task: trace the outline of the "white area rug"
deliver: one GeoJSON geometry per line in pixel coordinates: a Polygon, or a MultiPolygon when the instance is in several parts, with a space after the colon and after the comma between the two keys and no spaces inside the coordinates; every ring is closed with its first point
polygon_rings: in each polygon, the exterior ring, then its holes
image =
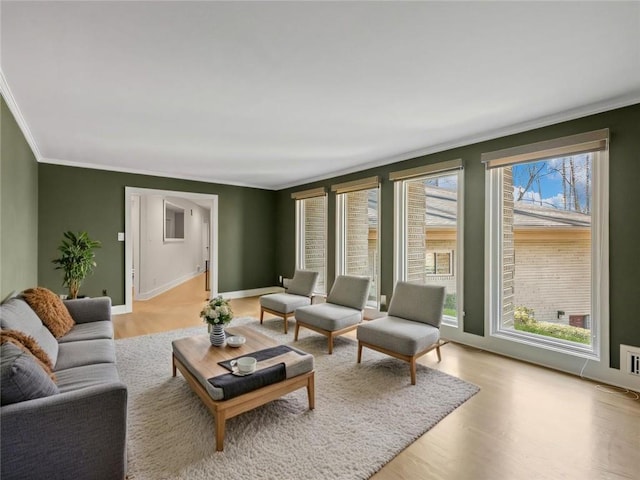
{"type": "Polygon", "coordinates": [[[326,338],[304,329],[300,333],[300,340],[294,343],[292,329],[286,337],[282,332],[282,321],[267,319],[262,327],[255,318],[234,319],[232,325],[249,324],[283,343],[289,343],[314,355],[316,366],[316,409],[309,412],[305,388],[227,421],[224,452],[215,452],[214,419],[180,374],[174,379],[171,375],[171,343],[173,339],[207,332],[205,327],[180,330],[116,341],[118,367],[122,379],[129,387],[128,420],[129,480],[158,479],[364,479],[369,477],[453,410],[479,391],[478,387],[442,372],[418,365],[416,386],[410,385],[408,364],[365,349],[362,364],[356,364],[357,343],[347,338],[336,338],[333,356],[326,353],[326,338]]]}

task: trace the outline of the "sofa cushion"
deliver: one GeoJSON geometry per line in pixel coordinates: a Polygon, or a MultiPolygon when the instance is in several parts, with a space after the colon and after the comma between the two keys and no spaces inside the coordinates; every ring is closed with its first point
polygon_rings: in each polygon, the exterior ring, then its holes
{"type": "Polygon", "coordinates": [[[440,337],[440,333],[439,329],[429,324],[416,321],[411,321],[391,316],[388,316],[365,322],[358,326],[357,333],[357,339],[361,341],[385,348],[392,351],[406,355],[413,355],[426,349],[438,341],[440,337]]]}
{"type": "Polygon", "coordinates": [[[55,377],[53,373],[53,363],[47,354],[37,343],[33,338],[18,330],[2,329],[0,332],[0,344],[8,343],[12,343],[22,350],[33,355],[41,366],[50,377],[55,381],[55,377]]]}
{"type": "Polygon", "coordinates": [[[317,304],[299,308],[295,312],[295,319],[304,323],[329,331],[336,331],[362,322],[362,311],[334,304],[324,303],[322,304],[317,304]]]}
{"type": "Polygon", "coordinates": [[[96,321],[94,322],[77,324],[64,336],[57,340],[60,344],[70,342],[100,339],[113,339],[113,325],[111,321],[96,321]]]}
{"type": "Polygon", "coordinates": [[[37,343],[47,354],[51,360],[52,364],[56,365],[58,354],[58,343],[55,338],[23,298],[11,298],[0,306],[0,327],[3,329],[11,329],[18,330],[34,338],[37,343]]]}
{"type": "Polygon", "coordinates": [[[270,294],[260,297],[260,305],[271,310],[282,313],[290,313],[303,306],[311,304],[311,299],[308,297],[298,295],[294,295],[286,293],[273,293],[275,294],[270,294]]]}
{"type": "Polygon", "coordinates": [[[55,338],[60,338],[70,331],[75,323],[69,312],[60,298],[60,297],[50,290],[42,287],[38,287],[25,290],[22,295],[26,301],[36,313],[43,323],[51,332],[55,338]]]}
{"type": "Polygon", "coordinates": [[[101,363],[115,363],[116,359],[115,354],[115,346],[113,340],[100,339],[94,340],[80,341],[61,343],[59,346],[59,351],[58,360],[54,369],[56,373],[61,370],[87,365],[101,363]]]}
{"type": "Polygon", "coordinates": [[[120,381],[116,366],[114,363],[101,363],[70,368],[56,372],[58,377],[57,386],[61,393],[78,390],[78,389],[102,385],[109,383],[114,383],[120,381]]]}
{"type": "Polygon", "coordinates": [[[12,343],[8,342],[0,345],[0,382],[2,386],[0,390],[0,404],[5,405],[43,397],[55,394],[59,392],[58,388],[32,355],[24,351],[12,343]]]}

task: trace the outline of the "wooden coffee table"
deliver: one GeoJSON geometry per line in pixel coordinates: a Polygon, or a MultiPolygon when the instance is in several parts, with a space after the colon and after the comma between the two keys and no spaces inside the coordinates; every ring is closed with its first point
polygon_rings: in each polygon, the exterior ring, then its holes
{"type": "Polygon", "coordinates": [[[192,389],[212,413],[215,421],[216,451],[223,451],[226,420],[272,401],[300,388],[307,387],[309,409],[314,409],[314,370],[310,371],[274,384],[263,387],[228,400],[214,400],[208,388],[207,379],[230,372],[217,363],[243,355],[249,355],[258,350],[278,346],[277,342],[249,327],[234,327],[226,329],[231,334],[244,336],[247,342],[239,348],[225,347],[212,347],[207,334],[172,341],[173,350],[172,357],[172,375],[176,377],[176,370],[180,371],[192,389]]]}

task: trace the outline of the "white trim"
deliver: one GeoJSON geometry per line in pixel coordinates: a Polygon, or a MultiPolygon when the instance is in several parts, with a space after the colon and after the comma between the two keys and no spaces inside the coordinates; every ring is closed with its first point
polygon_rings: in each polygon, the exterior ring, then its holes
{"type": "Polygon", "coordinates": [[[125,186],[125,267],[124,271],[125,279],[125,298],[124,313],[130,313],[133,309],[133,299],[132,290],[133,284],[131,275],[133,266],[133,244],[131,218],[131,199],[132,195],[156,195],[171,196],[195,200],[211,200],[211,205],[209,225],[210,229],[210,268],[209,272],[210,278],[210,297],[212,298],[217,295],[218,287],[218,266],[219,262],[218,239],[218,195],[214,194],[210,194],[152,189],[146,188],[125,186]]]}
{"type": "Polygon", "coordinates": [[[111,314],[114,315],[118,315],[130,313],[130,311],[127,311],[126,305],[118,305],[116,306],[112,306],[111,310],[111,314]]]}
{"type": "MultiPolygon", "coordinates": [[[[453,328],[463,329],[464,313],[464,222],[464,169],[458,166],[445,169],[435,169],[430,173],[418,176],[410,176],[394,181],[394,210],[393,281],[394,288],[398,281],[406,280],[407,273],[405,253],[406,237],[406,217],[407,183],[426,179],[451,175],[455,175],[457,180],[456,201],[456,249],[436,249],[430,251],[437,252],[446,252],[452,254],[451,274],[424,274],[428,278],[434,280],[440,277],[454,276],[456,284],[457,315],[454,326],[452,321],[446,325],[453,328]]],[[[441,162],[441,164],[450,167],[457,161],[441,162]]],[[[453,317],[445,316],[446,321],[453,317]]]]}
{"type": "MultiPolygon", "coordinates": [[[[617,385],[625,384],[624,376],[611,373],[620,371],[610,368],[609,326],[609,191],[609,173],[608,150],[594,154],[593,168],[592,235],[592,322],[592,342],[589,348],[564,341],[551,339],[539,341],[523,333],[500,330],[496,315],[502,315],[502,276],[494,272],[502,272],[502,245],[499,227],[502,223],[502,169],[487,170],[485,180],[485,335],[480,343],[483,349],[574,374],[584,372],[585,376],[617,385]]],[[[450,339],[455,340],[461,337],[454,335],[450,339]]]]}
{"type": "MultiPolygon", "coordinates": [[[[336,276],[346,274],[346,265],[347,261],[346,254],[347,222],[345,195],[354,192],[376,190],[377,194],[377,209],[376,213],[377,217],[376,262],[374,269],[374,273],[376,273],[376,278],[370,278],[373,283],[375,280],[376,292],[375,306],[369,303],[369,297],[367,294],[367,308],[378,311],[381,305],[380,296],[380,284],[381,277],[380,273],[381,263],[381,205],[382,195],[380,183],[375,183],[368,182],[366,188],[358,188],[352,189],[345,187],[347,183],[352,186],[356,184],[355,182],[349,182],[342,184],[336,186],[342,190],[336,190],[335,201],[335,218],[336,226],[335,230],[336,236],[335,268],[336,276]]],[[[374,178],[378,181],[378,177],[370,177],[369,181],[374,178]]]]}
{"type": "Polygon", "coordinates": [[[135,174],[160,177],[163,178],[178,179],[196,181],[202,183],[206,183],[254,188],[264,190],[270,190],[275,191],[280,188],[268,188],[264,186],[226,180],[221,180],[213,178],[203,178],[202,176],[163,172],[145,169],[140,169],[118,166],[93,164],[85,162],[81,162],[58,159],[47,157],[42,157],[37,160],[41,163],[97,170],[135,174]]]}
{"type": "Polygon", "coordinates": [[[248,297],[261,296],[266,294],[277,293],[281,293],[285,291],[285,289],[279,286],[273,286],[269,287],[265,287],[253,289],[234,291],[226,292],[222,292],[218,294],[222,296],[227,299],[244,298],[248,297]]]}
{"type": "Polygon", "coordinates": [[[327,273],[328,261],[327,263],[328,245],[328,196],[326,193],[321,196],[307,197],[300,199],[295,199],[295,224],[296,248],[295,269],[304,269],[308,268],[305,261],[305,251],[302,246],[305,242],[305,233],[303,228],[305,216],[305,201],[319,198],[323,198],[325,222],[324,228],[324,252],[325,256],[324,261],[324,291],[318,291],[313,293],[324,295],[327,293],[328,282],[327,273]]]}
{"type": "Polygon", "coordinates": [[[415,158],[445,151],[461,147],[466,147],[478,143],[545,127],[637,104],[640,100],[640,95],[635,92],[631,94],[621,96],[558,113],[546,116],[533,120],[486,132],[457,139],[422,149],[414,150],[362,164],[346,169],[332,172],[325,175],[321,175],[305,179],[298,182],[285,184],[272,188],[276,190],[284,189],[315,182],[329,179],[340,176],[415,158]]]}
{"type": "Polygon", "coordinates": [[[136,301],[145,301],[151,299],[196,277],[203,273],[199,271],[195,271],[182,276],[146,292],[138,292],[136,296],[136,301]]]}
{"type": "Polygon", "coordinates": [[[460,329],[442,324],[441,329],[441,336],[451,341],[501,355],[585,378],[636,391],[640,391],[640,381],[630,375],[626,375],[623,371],[608,367],[608,361],[600,362],[551,351],[536,347],[531,347],[521,343],[502,340],[488,336],[483,337],[478,335],[464,332],[460,329]]]}
{"type": "Polygon", "coordinates": [[[13,115],[18,125],[38,162],[42,162],[42,157],[34,137],[27,123],[18,106],[1,69],[0,70],[0,91],[9,109],[13,115]]]}

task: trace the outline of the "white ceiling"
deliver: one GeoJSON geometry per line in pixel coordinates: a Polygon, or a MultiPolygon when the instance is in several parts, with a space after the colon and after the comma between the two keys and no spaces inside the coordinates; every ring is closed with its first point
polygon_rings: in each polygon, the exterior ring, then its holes
{"type": "Polygon", "coordinates": [[[1,88],[40,161],[278,189],[560,121],[640,101],[640,2],[515,2],[511,3],[473,2],[38,2],[1,0],[1,88]]]}

